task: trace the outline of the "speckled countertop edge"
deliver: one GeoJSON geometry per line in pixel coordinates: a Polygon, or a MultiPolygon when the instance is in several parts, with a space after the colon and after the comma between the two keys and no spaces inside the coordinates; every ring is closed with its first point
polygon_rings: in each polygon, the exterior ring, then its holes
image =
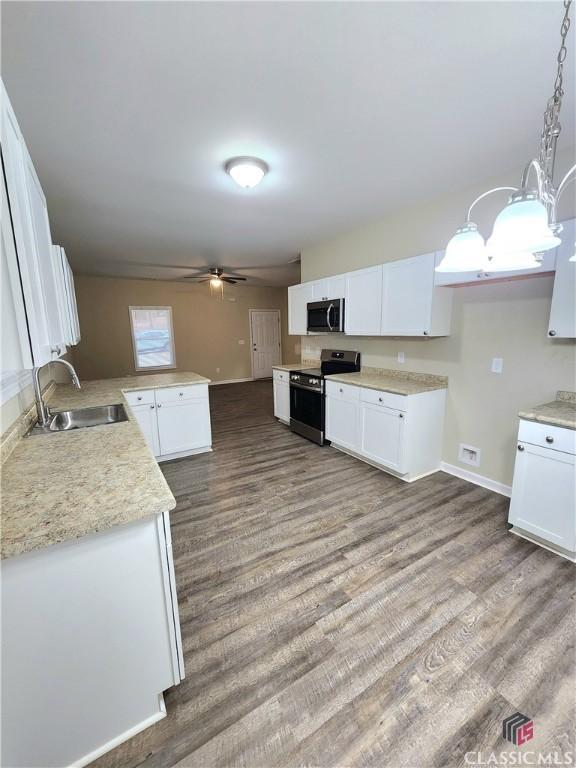
{"type": "MultiPolygon", "coordinates": [[[[128,421],[70,432],[22,438],[31,422],[30,413],[25,414],[12,429],[18,435],[9,434],[9,440],[15,442],[2,467],[2,527],[1,558],[8,558],[173,509],[176,503],[156,460],[150,451],[137,423],[127,407],[128,421]]],[[[49,398],[50,406],[56,410],[69,407],[86,407],[123,401],[123,391],[208,383],[209,380],[194,373],[167,374],[83,382],[83,390],[74,390],[71,385],[57,385],[49,398]]]]}
{"type": "Polygon", "coordinates": [[[361,372],[329,375],[327,379],[355,386],[407,396],[442,389],[448,389],[448,377],[430,374],[366,367],[362,367],[361,372]]]}
{"type": "Polygon", "coordinates": [[[576,393],[567,391],[558,391],[556,400],[533,407],[535,408],[520,411],[518,415],[522,419],[561,427],[573,430],[576,430],[576,393]]]}

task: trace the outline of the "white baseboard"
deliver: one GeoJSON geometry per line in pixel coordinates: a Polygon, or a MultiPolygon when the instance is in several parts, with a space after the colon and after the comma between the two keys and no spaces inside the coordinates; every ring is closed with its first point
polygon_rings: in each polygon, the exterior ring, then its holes
{"type": "Polygon", "coordinates": [[[157,722],[166,717],[166,711],[162,694],[159,694],[159,711],[140,723],[134,726],[118,736],[112,739],[100,747],[88,754],[73,763],[69,768],[83,768],[91,763],[95,760],[157,722]]]}
{"type": "Polygon", "coordinates": [[[227,380],[211,381],[209,386],[227,384],[238,383],[249,382],[257,379],[250,377],[248,378],[240,378],[227,380]]]}
{"type": "Polygon", "coordinates": [[[440,470],[452,475],[510,498],[512,487],[511,486],[503,484],[481,475],[445,462],[441,462],[440,466],[440,470]]]}

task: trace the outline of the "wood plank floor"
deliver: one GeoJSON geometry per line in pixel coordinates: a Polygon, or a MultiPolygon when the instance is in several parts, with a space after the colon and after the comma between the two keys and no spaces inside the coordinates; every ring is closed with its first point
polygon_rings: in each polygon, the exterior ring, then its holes
{"type": "Polygon", "coordinates": [[[575,569],[570,563],[506,532],[508,499],[440,472],[411,486],[331,448],[321,448],[295,435],[272,418],[272,389],[269,381],[210,388],[215,452],[163,465],[164,474],[179,502],[171,520],[187,679],[166,694],[168,717],[94,763],[98,766],[190,767],[361,766],[395,767],[465,766],[465,753],[515,749],[501,738],[502,719],[519,710],[535,719],[535,738],[522,749],[558,750],[561,757],[574,748],[575,620],[575,569]]]}

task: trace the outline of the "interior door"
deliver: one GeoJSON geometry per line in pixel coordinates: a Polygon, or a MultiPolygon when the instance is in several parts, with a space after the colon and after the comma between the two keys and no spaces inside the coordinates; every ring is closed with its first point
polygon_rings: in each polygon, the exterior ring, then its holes
{"type": "Polygon", "coordinates": [[[253,379],[271,378],[273,366],[279,364],[281,360],[280,310],[250,310],[253,379]]]}

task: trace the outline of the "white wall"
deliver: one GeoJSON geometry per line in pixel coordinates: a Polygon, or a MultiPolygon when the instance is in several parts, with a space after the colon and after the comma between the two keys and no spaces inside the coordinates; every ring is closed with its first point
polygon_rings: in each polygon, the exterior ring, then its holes
{"type": "MultiPolygon", "coordinates": [[[[557,389],[576,390],[576,342],[548,339],[547,332],[553,278],[535,277],[491,285],[485,284],[455,289],[452,332],[451,337],[436,339],[401,339],[338,337],[330,338],[331,347],[361,350],[363,365],[449,375],[449,387],[443,451],[444,461],[479,473],[495,481],[509,485],[512,479],[519,409],[553,399],[557,389]],[[481,466],[475,469],[458,461],[458,447],[461,442],[481,448],[481,466]],[[489,372],[492,357],[504,358],[503,374],[499,375],[489,372]],[[405,351],[406,362],[400,365],[396,359],[399,351],[405,351]]],[[[306,281],[443,248],[455,229],[464,219],[468,204],[481,192],[493,186],[518,183],[521,168],[484,184],[400,211],[377,222],[302,252],[302,280],[306,281]]],[[[506,198],[495,195],[479,205],[476,221],[485,235],[490,233],[490,224],[506,198]]],[[[302,337],[303,358],[315,357],[327,343],[325,337],[302,337]]],[[[563,201],[561,217],[575,216],[573,186],[563,201]]],[[[559,155],[557,169],[558,175],[574,161],[574,150],[559,155]]]]}

